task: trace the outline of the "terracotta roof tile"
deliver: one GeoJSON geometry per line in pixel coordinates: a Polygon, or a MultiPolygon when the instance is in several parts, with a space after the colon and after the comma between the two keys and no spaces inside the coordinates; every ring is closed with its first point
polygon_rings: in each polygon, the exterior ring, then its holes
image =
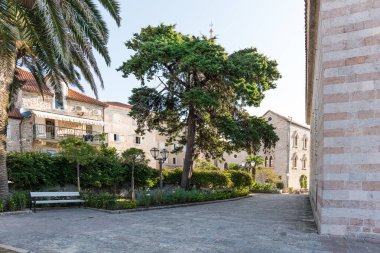
{"type": "Polygon", "coordinates": [[[93,98],[85,95],[81,93],[71,89],[68,89],[68,91],[67,98],[69,99],[92,104],[95,104],[106,107],[107,105],[107,104],[93,98]]]}
{"type": "Polygon", "coordinates": [[[15,109],[9,112],[8,113],[8,117],[11,118],[18,119],[22,119],[22,116],[19,110],[20,109],[15,109]]]}
{"type": "MultiPolygon", "coordinates": [[[[41,94],[41,92],[35,79],[31,72],[26,71],[22,69],[18,68],[17,70],[19,79],[23,81],[25,81],[25,83],[23,84],[21,89],[25,91],[34,92],[41,94]]],[[[48,95],[52,96],[53,94],[47,86],[46,84],[43,84],[41,88],[42,88],[43,95],[48,95]]]]}
{"type": "Polygon", "coordinates": [[[131,105],[125,104],[124,103],[111,101],[112,102],[104,102],[108,105],[115,106],[125,108],[131,109],[132,107],[131,105]]]}

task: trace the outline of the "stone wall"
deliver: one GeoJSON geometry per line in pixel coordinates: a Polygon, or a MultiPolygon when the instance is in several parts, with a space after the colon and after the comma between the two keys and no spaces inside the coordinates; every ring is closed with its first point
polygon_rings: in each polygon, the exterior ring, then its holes
{"type": "Polygon", "coordinates": [[[380,62],[380,1],[366,0],[322,0],[320,7],[318,33],[318,45],[315,62],[316,66],[313,86],[312,129],[313,133],[312,150],[312,180],[311,201],[320,232],[324,234],[346,235],[380,237],[380,133],[379,129],[380,121],[380,74],[379,70],[380,62]]]}

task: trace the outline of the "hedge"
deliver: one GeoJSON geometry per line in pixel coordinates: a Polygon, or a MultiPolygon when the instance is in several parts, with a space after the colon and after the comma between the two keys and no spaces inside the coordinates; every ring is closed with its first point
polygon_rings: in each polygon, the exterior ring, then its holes
{"type": "MultiPolygon", "coordinates": [[[[248,187],[252,185],[253,180],[251,175],[249,173],[242,171],[235,171],[231,170],[221,171],[208,170],[194,169],[191,180],[191,185],[193,185],[197,188],[229,188],[233,187],[238,188],[248,187]]],[[[164,184],[179,185],[181,181],[182,168],[178,168],[174,170],[163,170],[164,180],[164,184]]]]}

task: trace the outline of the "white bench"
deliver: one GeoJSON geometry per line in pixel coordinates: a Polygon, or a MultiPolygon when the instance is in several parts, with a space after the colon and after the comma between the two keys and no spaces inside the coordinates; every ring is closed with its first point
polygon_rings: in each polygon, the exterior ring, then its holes
{"type": "Polygon", "coordinates": [[[69,203],[78,203],[82,204],[86,201],[80,199],[80,193],[78,192],[30,192],[30,208],[31,210],[33,205],[34,209],[34,213],[35,211],[36,205],[45,204],[69,203]]]}

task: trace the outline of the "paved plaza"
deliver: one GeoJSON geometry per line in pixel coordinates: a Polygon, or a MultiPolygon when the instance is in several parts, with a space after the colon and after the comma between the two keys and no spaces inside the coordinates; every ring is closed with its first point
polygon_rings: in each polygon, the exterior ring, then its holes
{"type": "Polygon", "coordinates": [[[295,195],[255,194],[254,197],[228,202],[186,207],[119,214],[110,214],[87,209],[77,208],[59,209],[40,211],[34,214],[11,216],[0,216],[0,243],[41,253],[46,252],[162,252],[168,253],[175,252],[226,252],[230,253],[247,252],[287,252],[291,253],[302,252],[350,252],[354,253],[369,252],[380,253],[380,243],[340,238],[333,238],[317,234],[307,196],[295,195]]]}

